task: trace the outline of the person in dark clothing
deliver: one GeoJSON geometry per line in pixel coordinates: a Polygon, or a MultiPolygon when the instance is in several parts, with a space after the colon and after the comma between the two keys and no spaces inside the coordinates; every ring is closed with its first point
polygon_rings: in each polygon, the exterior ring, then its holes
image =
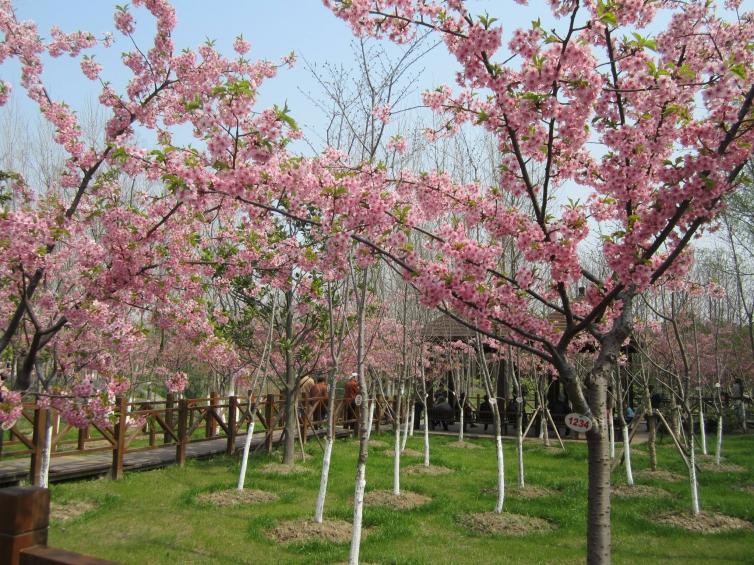
{"type": "Polygon", "coordinates": [[[485,432],[492,421],[492,406],[489,400],[489,396],[485,394],[483,400],[480,404],[478,408],[478,417],[480,421],[484,423],[485,432]]]}

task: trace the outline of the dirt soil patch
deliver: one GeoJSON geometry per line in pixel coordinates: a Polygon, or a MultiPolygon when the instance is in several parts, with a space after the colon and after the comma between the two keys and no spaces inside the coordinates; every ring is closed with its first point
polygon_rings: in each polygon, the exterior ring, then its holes
{"type": "Polygon", "coordinates": [[[747,471],[745,467],[732,463],[721,463],[720,465],[716,465],[714,462],[702,463],[699,468],[704,471],[721,472],[742,472],[747,471]]]}
{"type": "Polygon", "coordinates": [[[387,446],[389,445],[385,442],[380,440],[369,440],[368,444],[370,448],[376,448],[380,449],[389,447],[387,446]]]}
{"type": "Polygon", "coordinates": [[[554,529],[554,525],[546,520],[540,518],[506,512],[499,514],[489,512],[481,513],[466,514],[461,519],[461,523],[467,528],[478,533],[514,536],[523,536],[528,534],[549,531],[554,529]]]}
{"type": "Polygon", "coordinates": [[[277,463],[270,463],[260,467],[260,472],[267,474],[294,475],[309,473],[310,469],[297,465],[288,465],[277,463]]]}
{"type": "Polygon", "coordinates": [[[611,492],[614,496],[630,498],[631,497],[658,496],[670,496],[669,492],[661,488],[648,485],[640,485],[636,484],[632,486],[624,485],[614,485],[611,492]]]}
{"type": "Polygon", "coordinates": [[[433,476],[444,475],[452,473],[454,471],[452,469],[442,466],[432,466],[426,467],[423,465],[411,465],[404,469],[405,473],[409,475],[426,475],[433,476]]]}
{"type": "Polygon", "coordinates": [[[479,445],[470,442],[464,441],[457,441],[446,444],[448,447],[466,449],[482,449],[483,447],[479,445]]]}
{"type": "Polygon", "coordinates": [[[745,492],[747,492],[751,494],[754,494],[754,485],[748,485],[741,487],[741,490],[745,492]]]}
{"type": "MultiPolygon", "coordinates": [[[[401,456],[412,457],[423,457],[423,453],[413,449],[407,448],[401,452],[401,456]]],[[[393,457],[395,456],[395,450],[387,450],[384,452],[386,456],[393,457]]]]}
{"type": "MultiPolygon", "coordinates": [[[[314,540],[322,540],[334,543],[345,543],[351,541],[352,524],[344,520],[325,520],[320,524],[308,519],[297,519],[280,523],[271,529],[266,530],[266,536],[282,544],[307,542],[314,540]]],[[[369,533],[369,528],[362,530],[363,538],[369,533]]]]}
{"type": "Polygon", "coordinates": [[[411,491],[402,490],[400,495],[396,497],[390,490],[368,491],[365,496],[365,504],[377,506],[389,506],[396,509],[403,510],[408,510],[427,503],[431,501],[431,498],[411,491]]]}
{"type": "Polygon", "coordinates": [[[98,505],[92,501],[76,500],[61,503],[51,502],[50,509],[50,520],[57,522],[66,522],[74,519],[92,510],[96,509],[98,505]]]}
{"type": "Polygon", "coordinates": [[[234,506],[248,504],[271,502],[279,500],[279,498],[276,494],[264,491],[252,489],[245,489],[241,491],[234,489],[229,489],[220,491],[208,492],[199,494],[196,498],[197,502],[209,504],[220,507],[234,506]]]}
{"type": "Polygon", "coordinates": [[[682,481],[687,478],[683,476],[666,470],[659,469],[655,471],[646,469],[635,472],[634,474],[637,478],[655,480],[660,480],[674,482],[682,481]]]}
{"type": "Polygon", "coordinates": [[[660,523],[701,533],[710,534],[742,529],[753,530],[754,526],[748,521],[735,517],[717,513],[713,513],[703,512],[696,516],[687,512],[682,513],[672,513],[660,515],[657,519],[660,523]]]}
{"type": "MultiPolygon", "coordinates": [[[[526,485],[522,490],[516,486],[506,487],[506,495],[524,499],[531,499],[555,494],[555,491],[546,487],[534,485],[526,485]]],[[[484,494],[497,496],[497,487],[484,487],[480,491],[484,494]]]]}

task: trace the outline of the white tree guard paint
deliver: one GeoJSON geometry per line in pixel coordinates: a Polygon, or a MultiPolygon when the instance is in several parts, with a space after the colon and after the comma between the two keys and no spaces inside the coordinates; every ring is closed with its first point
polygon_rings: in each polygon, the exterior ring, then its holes
{"type": "Polygon", "coordinates": [[[247,433],[245,439],[240,471],[237,486],[237,490],[243,490],[244,488],[245,481],[248,463],[252,438],[254,429],[255,421],[252,419],[247,428],[247,433]]]}
{"type": "Polygon", "coordinates": [[[502,514],[504,503],[505,493],[504,458],[502,442],[502,436],[498,434],[496,436],[496,452],[497,460],[498,482],[497,500],[495,507],[495,513],[502,514]]]}
{"type": "Polygon", "coordinates": [[[723,417],[719,415],[717,423],[717,436],[715,458],[715,464],[719,466],[721,461],[721,456],[723,437],[723,417]]]}
{"type": "Polygon", "coordinates": [[[316,503],[314,521],[317,523],[322,523],[326,496],[328,484],[329,470],[333,445],[333,439],[327,436],[326,440],[321,473],[320,487],[316,503]]]}
{"type": "Polygon", "coordinates": [[[622,427],[622,431],[624,455],[624,459],[626,474],[626,481],[629,486],[634,486],[634,480],[632,470],[630,436],[628,426],[624,424],[622,427]]]}

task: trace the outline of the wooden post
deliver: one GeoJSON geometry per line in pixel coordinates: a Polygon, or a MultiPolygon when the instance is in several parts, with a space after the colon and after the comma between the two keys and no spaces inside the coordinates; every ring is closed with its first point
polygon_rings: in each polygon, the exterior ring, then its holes
{"type": "Polygon", "coordinates": [[[24,549],[40,545],[46,545],[48,533],[50,495],[49,490],[37,487],[11,487],[0,490],[0,558],[0,563],[10,565],[20,565],[20,552],[24,549]]]}
{"type": "Polygon", "coordinates": [[[41,409],[37,407],[35,409],[33,421],[33,431],[32,442],[34,447],[31,455],[30,468],[30,482],[35,486],[39,486],[39,482],[42,463],[42,454],[45,442],[46,430],[46,420],[48,409],[41,409]]]}
{"type": "Polygon", "coordinates": [[[88,438],[88,428],[89,424],[87,422],[87,427],[78,429],[77,446],[77,451],[85,451],[86,447],[86,441],[88,438]]]}
{"type": "Polygon", "coordinates": [[[117,421],[114,427],[114,432],[115,444],[113,447],[111,475],[112,480],[120,480],[123,476],[123,463],[125,448],[125,441],[127,433],[127,428],[126,424],[127,418],[127,398],[123,396],[116,398],[117,410],[117,421]]]}
{"type": "Polygon", "coordinates": [[[235,452],[235,442],[237,434],[237,413],[238,403],[236,395],[229,397],[229,404],[227,421],[228,431],[226,454],[231,455],[235,452]]]}
{"type": "Polygon", "coordinates": [[[265,420],[266,424],[265,447],[268,453],[272,451],[273,431],[273,424],[272,419],[273,415],[274,397],[272,394],[268,394],[265,403],[265,420]]]}
{"type": "Polygon", "coordinates": [[[218,396],[216,392],[212,391],[210,394],[209,406],[207,414],[205,430],[207,439],[217,436],[217,423],[213,415],[217,413],[218,400],[218,396]]]}
{"type": "Polygon", "coordinates": [[[186,458],[187,436],[188,414],[188,402],[185,398],[178,401],[178,436],[179,440],[176,446],[176,461],[180,466],[184,466],[186,458]]]}
{"type": "MultiPolygon", "coordinates": [[[[155,421],[152,416],[148,416],[147,423],[148,427],[149,441],[149,447],[156,447],[156,430],[155,421]]],[[[152,405],[150,403],[149,407],[150,411],[152,409],[152,405]]]]}
{"type": "MultiPolygon", "coordinates": [[[[175,398],[173,393],[169,393],[166,395],[165,408],[165,416],[164,420],[168,427],[174,430],[173,425],[174,421],[173,414],[174,402],[175,398]]],[[[172,438],[169,433],[165,432],[164,435],[163,443],[168,444],[172,443],[172,438]]]]}

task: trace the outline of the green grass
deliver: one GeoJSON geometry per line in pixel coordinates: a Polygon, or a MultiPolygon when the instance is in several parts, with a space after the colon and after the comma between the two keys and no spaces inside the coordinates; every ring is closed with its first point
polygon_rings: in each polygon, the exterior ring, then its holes
{"type": "MultiPolygon", "coordinates": [[[[309,444],[308,476],[265,476],[256,469],[272,459],[254,455],[246,486],[278,493],[280,502],[222,509],[195,502],[196,493],[234,487],[239,465],[236,458],[219,457],[209,461],[190,461],[183,469],[174,466],[159,470],[127,474],[123,481],[94,480],[52,486],[53,501],[86,500],[98,503],[98,508],[66,523],[52,523],[49,545],[126,563],[279,563],[304,564],[346,561],[349,544],[314,543],[282,546],[266,539],[264,530],[281,520],[312,515],[319,481],[320,450],[316,442],[309,444]]],[[[586,484],[586,446],[570,443],[566,454],[552,454],[533,443],[526,443],[527,483],[556,489],[556,495],[530,500],[507,497],[505,511],[539,516],[556,524],[557,530],[518,538],[477,534],[464,530],[458,520],[464,513],[492,510],[495,496],[481,493],[482,488],[495,486],[496,468],[492,441],[474,440],[486,449],[466,450],[443,447],[456,438],[432,437],[432,462],[455,469],[455,473],[439,477],[403,476],[402,487],[433,497],[431,503],[407,512],[367,506],[364,523],[372,531],[362,542],[361,561],[366,563],[431,564],[454,563],[583,563],[585,548],[586,484]]],[[[653,517],[662,512],[689,508],[688,483],[650,482],[671,492],[673,496],[613,500],[613,546],[615,563],[740,563],[754,560],[754,535],[750,532],[701,535],[657,524],[653,517]]],[[[747,467],[747,473],[703,473],[701,477],[701,501],[704,510],[718,511],[754,521],[754,496],[735,487],[754,484],[754,437],[726,437],[726,460],[747,467]]],[[[339,440],[334,451],[326,515],[350,521],[357,443],[339,440]]],[[[391,488],[393,460],[382,453],[383,449],[370,449],[367,476],[367,489],[391,488]]],[[[659,448],[660,467],[679,473],[685,469],[667,443],[659,448]]],[[[507,484],[515,484],[515,453],[509,441],[505,450],[507,484]]],[[[638,455],[634,460],[635,469],[647,467],[649,458],[638,455]]],[[[409,439],[409,447],[421,450],[419,437],[409,439]]],[[[414,458],[403,458],[404,464],[418,463],[414,458]]],[[[622,480],[620,467],[614,480],[622,480]]]]}

